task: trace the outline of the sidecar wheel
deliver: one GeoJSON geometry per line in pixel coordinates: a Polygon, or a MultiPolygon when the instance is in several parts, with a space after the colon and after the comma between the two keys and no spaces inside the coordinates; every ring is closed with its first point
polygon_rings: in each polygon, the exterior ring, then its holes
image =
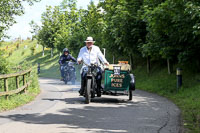
{"type": "Polygon", "coordinates": [[[132,93],[133,91],[129,89],[129,95],[128,93],[129,97],[130,102],[132,99],[132,93]]]}

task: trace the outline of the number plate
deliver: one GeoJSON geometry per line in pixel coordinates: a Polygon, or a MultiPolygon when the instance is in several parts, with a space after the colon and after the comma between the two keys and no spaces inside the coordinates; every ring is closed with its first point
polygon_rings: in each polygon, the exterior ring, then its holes
{"type": "Polygon", "coordinates": [[[120,75],[121,70],[121,66],[113,66],[114,75],[120,75]]]}

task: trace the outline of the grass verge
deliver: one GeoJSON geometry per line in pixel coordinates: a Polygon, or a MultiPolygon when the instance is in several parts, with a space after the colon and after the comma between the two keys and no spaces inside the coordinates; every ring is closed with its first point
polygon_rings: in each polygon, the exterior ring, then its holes
{"type": "Polygon", "coordinates": [[[30,102],[30,101],[34,100],[36,96],[40,93],[40,90],[35,88],[29,88],[26,93],[17,94],[10,96],[8,100],[5,99],[5,97],[0,97],[0,112],[13,109],[17,107],[25,104],[30,102]]]}
{"type": "Polygon", "coordinates": [[[172,75],[167,74],[167,68],[159,67],[155,67],[153,68],[151,73],[149,74],[146,73],[146,68],[144,67],[138,67],[134,72],[134,73],[136,77],[136,88],[144,90],[149,92],[156,93],[162,96],[166,97],[171,100],[180,108],[182,113],[181,114],[183,119],[182,123],[186,132],[189,133],[200,133],[200,95],[199,97],[200,91],[200,74],[198,73],[193,73],[188,71],[183,71],[183,86],[179,89],[176,88],[176,74],[175,72],[171,74],[172,75]]]}

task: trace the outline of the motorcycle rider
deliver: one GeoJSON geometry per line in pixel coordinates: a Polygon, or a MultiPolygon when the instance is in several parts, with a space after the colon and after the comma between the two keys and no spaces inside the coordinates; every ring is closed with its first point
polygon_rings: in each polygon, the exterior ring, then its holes
{"type": "Polygon", "coordinates": [[[61,81],[65,80],[64,79],[64,65],[66,62],[67,61],[73,60],[71,61],[76,62],[78,61],[72,56],[67,48],[64,48],[63,51],[63,53],[60,57],[59,61],[60,67],[61,77],[61,81]]]}
{"type": "MultiPolygon", "coordinates": [[[[102,60],[100,61],[106,65],[109,65],[108,61],[106,60],[99,47],[95,45],[93,45],[95,41],[94,42],[92,37],[87,37],[87,38],[85,42],[86,44],[87,45],[81,48],[77,59],[79,65],[80,64],[81,64],[83,60],[86,64],[90,65],[91,63],[100,65],[99,63],[99,59],[102,60]]],[[[83,68],[87,66],[83,64],[83,66],[81,70],[81,89],[79,91],[80,95],[83,95],[84,92],[84,88],[86,80],[87,69],[85,69],[83,68]]],[[[102,71],[100,67],[98,67],[98,71],[99,70],[96,77],[97,85],[97,89],[100,90],[101,88],[102,71]]],[[[97,96],[99,96],[100,98],[101,94],[100,91],[97,91],[97,96]]]]}

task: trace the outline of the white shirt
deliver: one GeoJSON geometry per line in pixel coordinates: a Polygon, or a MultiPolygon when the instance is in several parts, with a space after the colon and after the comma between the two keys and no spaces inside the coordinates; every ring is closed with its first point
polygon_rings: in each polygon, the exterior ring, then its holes
{"type": "Polygon", "coordinates": [[[100,50],[98,46],[92,45],[92,47],[91,51],[88,50],[86,46],[85,46],[81,48],[78,56],[77,61],[85,61],[83,62],[89,65],[92,63],[95,64],[93,63],[97,63],[99,66],[99,58],[103,63],[107,63],[107,61],[104,56],[100,50]]]}

